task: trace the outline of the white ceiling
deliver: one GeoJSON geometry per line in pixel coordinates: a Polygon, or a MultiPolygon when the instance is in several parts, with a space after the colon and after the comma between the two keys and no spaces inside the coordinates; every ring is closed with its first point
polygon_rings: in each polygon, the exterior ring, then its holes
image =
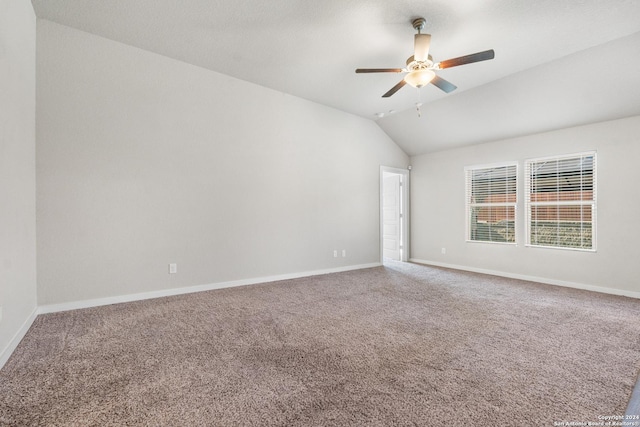
{"type": "Polygon", "coordinates": [[[38,17],[288,93],[373,120],[410,155],[564,127],[640,114],[640,0],[335,0],[310,1],[298,0],[107,0],[31,0],[38,17]],[[431,53],[436,61],[489,49],[495,49],[496,59],[439,71],[439,75],[457,85],[459,89],[448,95],[431,85],[420,90],[406,86],[389,99],[380,97],[403,77],[397,74],[354,74],[355,67],[402,67],[414,48],[411,20],[421,15],[428,21],[424,32],[432,34],[431,53]],[[419,99],[423,104],[421,118],[416,115],[415,104],[419,99]]]}

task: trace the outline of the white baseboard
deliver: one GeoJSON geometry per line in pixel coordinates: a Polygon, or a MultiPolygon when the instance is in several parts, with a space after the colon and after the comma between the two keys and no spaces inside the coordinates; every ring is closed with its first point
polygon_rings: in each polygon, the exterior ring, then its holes
{"type": "Polygon", "coordinates": [[[211,290],[292,279],[369,268],[381,266],[381,263],[371,263],[326,269],[270,276],[187,287],[177,288],[133,294],[55,304],[39,306],[35,309],[17,332],[9,343],[0,353],[0,369],[4,366],[39,314],[51,313],[135,301],[211,290]]]}
{"type": "Polygon", "coordinates": [[[199,292],[225,288],[257,284],[319,275],[333,273],[376,267],[381,266],[381,263],[371,263],[326,269],[270,276],[200,285],[180,288],[176,288],[133,294],[70,302],[66,303],[55,304],[39,306],[37,310],[37,314],[41,314],[66,311],[141,300],[199,292]]]}
{"type": "Polygon", "coordinates": [[[19,329],[14,336],[10,341],[6,347],[0,352],[0,369],[4,366],[10,357],[13,352],[17,347],[20,342],[24,337],[35,320],[39,310],[35,308],[19,329]]]}
{"type": "Polygon", "coordinates": [[[533,276],[505,272],[459,265],[443,263],[435,261],[431,261],[413,258],[409,261],[416,263],[427,265],[454,269],[504,277],[529,281],[552,285],[579,289],[603,293],[636,298],[640,299],[640,292],[636,292],[619,289],[603,287],[572,282],[533,276]]]}
{"type": "MultiPolygon", "coordinates": [[[[39,306],[25,322],[9,344],[0,354],[0,369],[6,362],[26,333],[38,314],[52,313],[92,307],[150,299],[232,287],[243,286],[312,276],[363,269],[381,266],[380,262],[327,269],[310,271],[223,282],[180,288],[176,288],[133,294],[39,306]]],[[[602,287],[539,277],[504,272],[412,258],[409,261],[421,264],[454,269],[542,283],[630,297],[640,299],[640,292],[635,292],[611,288],[602,287]]]]}

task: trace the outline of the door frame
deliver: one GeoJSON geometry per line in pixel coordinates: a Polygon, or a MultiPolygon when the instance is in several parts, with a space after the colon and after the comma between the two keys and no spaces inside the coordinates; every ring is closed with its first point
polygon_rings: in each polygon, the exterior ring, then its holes
{"type": "Polygon", "coordinates": [[[383,255],[383,185],[384,173],[401,174],[401,189],[400,193],[402,210],[401,233],[401,240],[402,244],[400,261],[407,262],[410,257],[409,253],[410,249],[409,227],[410,221],[410,202],[409,198],[410,192],[410,170],[384,166],[380,166],[379,183],[379,235],[380,261],[382,265],[384,260],[383,255]]]}

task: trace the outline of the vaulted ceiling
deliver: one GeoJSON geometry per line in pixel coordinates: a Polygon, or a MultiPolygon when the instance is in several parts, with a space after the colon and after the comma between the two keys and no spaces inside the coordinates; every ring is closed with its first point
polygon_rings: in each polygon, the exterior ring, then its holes
{"type": "Polygon", "coordinates": [[[294,0],[179,0],[32,0],[38,18],[45,19],[300,97],[376,121],[380,127],[410,155],[419,154],[469,144],[640,114],[640,2],[636,0],[333,0],[312,1],[294,0]],[[355,68],[402,67],[413,52],[412,18],[426,17],[426,33],[432,34],[430,54],[438,61],[494,48],[496,59],[439,71],[439,75],[459,87],[448,95],[431,85],[418,90],[407,85],[389,99],[380,97],[403,77],[399,74],[354,74],[355,68]],[[422,103],[419,117],[415,103],[422,103]]]}

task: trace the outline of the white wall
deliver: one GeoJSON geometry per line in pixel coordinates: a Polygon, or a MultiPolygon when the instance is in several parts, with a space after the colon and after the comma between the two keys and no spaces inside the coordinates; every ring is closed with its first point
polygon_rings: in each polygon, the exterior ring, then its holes
{"type": "Polygon", "coordinates": [[[0,0],[0,297],[2,309],[2,319],[0,323],[0,367],[30,325],[36,306],[36,244],[35,191],[35,68],[36,18],[30,2],[22,0],[0,0]]]}
{"type": "Polygon", "coordinates": [[[379,165],[406,167],[409,158],[371,121],[197,67],[39,19],[38,23],[37,192],[39,304],[51,304],[291,273],[379,262],[379,165]],[[333,249],[347,249],[347,258],[333,258],[333,249]],[[179,264],[176,276],[167,274],[170,261],[179,264]]]}
{"type": "Polygon", "coordinates": [[[607,288],[614,293],[633,294],[640,295],[640,283],[638,279],[638,263],[640,259],[639,230],[640,199],[638,189],[640,174],[638,163],[640,156],[640,116],[466,147],[412,157],[412,257],[420,260],[478,270],[487,270],[519,276],[535,277],[552,283],[607,288]],[[523,188],[523,159],[573,153],[597,150],[597,186],[598,196],[597,225],[597,253],[566,250],[525,247],[523,188]],[[519,162],[519,196],[517,223],[518,246],[465,242],[465,208],[464,167],[514,160],[519,162]],[[441,254],[441,248],[446,248],[446,254],[441,254]]]}

